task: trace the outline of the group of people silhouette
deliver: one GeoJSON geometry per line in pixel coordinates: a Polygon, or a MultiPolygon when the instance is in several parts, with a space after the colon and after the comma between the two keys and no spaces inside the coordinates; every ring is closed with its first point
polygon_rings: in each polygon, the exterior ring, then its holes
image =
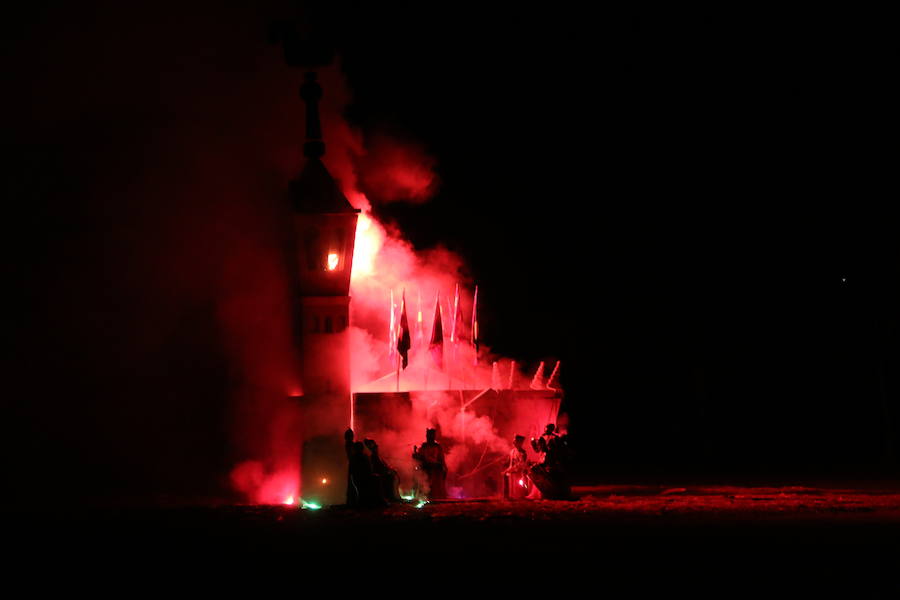
{"type": "MultiPolygon", "coordinates": [[[[521,499],[571,499],[571,491],[568,481],[568,465],[571,455],[566,434],[557,435],[554,424],[548,424],[540,438],[531,438],[531,447],[538,457],[538,461],[528,461],[523,436],[517,434],[507,458],[506,467],[500,472],[504,479],[504,498],[512,500],[521,499]]],[[[347,505],[353,507],[386,507],[389,503],[401,501],[398,472],[381,457],[376,440],[367,438],[356,442],[353,429],[347,429],[344,435],[346,452],[349,464],[347,491],[347,505]]],[[[413,497],[418,499],[439,500],[448,497],[446,482],[448,470],[443,449],[436,439],[436,429],[427,428],[425,442],[413,448],[412,456],[415,466],[413,497]]]]}
{"type": "MultiPolygon", "coordinates": [[[[398,474],[380,455],[378,446],[375,440],[366,438],[361,442],[355,440],[355,435],[352,429],[347,429],[344,435],[345,445],[349,466],[347,492],[347,505],[354,507],[382,507],[391,502],[401,501],[398,474]]],[[[442,499],[447,497],[446,481],[447,467],[442,446],[436,441],[436,430],[429,428],[426,432],[426,440],[419,446],[413,446],[412,460],[416,463],[416,478],[412,497],[432,499],[442,499]]]]}

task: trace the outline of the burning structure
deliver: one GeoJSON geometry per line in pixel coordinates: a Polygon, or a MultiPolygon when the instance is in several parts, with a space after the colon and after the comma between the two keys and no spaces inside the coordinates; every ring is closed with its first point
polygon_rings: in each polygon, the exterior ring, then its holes
{"type": "MultiPolygon", "coordinates": [[[[531,382],[520,374],[515,361],[493,360],[479,343],[476,287],[469,309],[463,312],[464,295],[457,284],[451,304],[442,279],[400,275],[386,285],[372,285],[380,269],[392,269],[391,258],[371,251],[371,237],[380,225],[353,204],[323,162],[326,146],[318,107],[323,92],[315,72],[308,71],[299,92],[306,106],[305,166],[289,187],[293,226],[292,258],[296,314],[294,328],[303,392],[290,399],[301,449],[299,489],[286,494],[285,504],[299,500],[320,505],[343,503],[346,497],[347,463],[342,433],[349,425],[358,437],[376,439],[383,458],[399,472],[401,490],[409,493],[413,483],[413,447],[423,441],[426,428],[434,428],[447,456],[449,496],[454,497],[492,496],[501,493],[501,464],[516,434],[537,437],[546,423],[556,421],[562,397],[558,384],[559,363],[545,382],[543,362],[531,382]],[[390,308],[380,335],[372,328],[380,319],[366,319],[366,311],[377,304],[390,308]],[[360,338],[368,344],[365,369],[353,365],[360,338]],[[422,293],[435,298],[433,319],[423,321],[422,293]],[[407,292],[417,296],[416,313],[407,310],[407,292]],[[365,301],[358,311],[351,303],[351,295],[358,293],[365,301]],[[354,264],[356,248],[364,254],[360,268],[354,264]]],[[[291,63],[290,49],[286,43],[286,53],[291,63]]]]}

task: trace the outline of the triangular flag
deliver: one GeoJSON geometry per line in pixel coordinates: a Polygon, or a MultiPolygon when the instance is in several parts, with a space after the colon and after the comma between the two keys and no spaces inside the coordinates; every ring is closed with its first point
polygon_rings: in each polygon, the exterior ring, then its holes
{"type": "Polygon", "coordinates": [[[542,360],[534,376],[530,385],[530,389],[539,390],[546,389],[543,381],[544,373],[544,368],[545,364],[542,360]]]}
{"type": "Polygon", "coordinates": [[[404,289],[402,298],[399,330],[397,342],[397,350],[402,360],[402,368],[405,369],[408,365],[408,353],[411,346],[411,339],[405,303],[405,291],[404,289]]]}
{"type": "Polygon", "coordinates": [[[453,308],[453,318],[451,330],[451,342],[455,343],[461,341],[463,337],[464,322],[463,318],[459,292],[459,285],[457,282],[455,289],[455,296],[453,308]]]}
{"type": "Polygon", "coordinates": [[[491,386],[494,390],[498,390],[502,389],[502,385],[500,379],[499,369],[498,366],[498,362],[494,361],[492,364],[491,381],[491,386]]]}
{"type": "Polygon", "coordinates": [[[443,369],[443,338],[442,315],[438,293],[436,301],[431,338],[429,344],[429,352],[435,364],[441,369],[443,369]]]}
{"type": "Polygon", "coordinates": [[[421,295],[420,291],[417,291],[417,315],[415,337],[418,352],[424,344],[424,336],[423,319],[421,305],[421,295]]]}
{"type": "Polygon", "coordinates": [[[559,379],[560,361],[557,361],[555,366],[550,376],[547,381],[546,388],[550,390],[557,391],[559,388],[559,379]]]}
{"type": "Polygon", "coordinates": [[[471,331],[471,339],[474,350],[474,363],[477,367],[478,362],[479,336],[477,314],[478,287],[476,284],[473,300],[471,331]]]}

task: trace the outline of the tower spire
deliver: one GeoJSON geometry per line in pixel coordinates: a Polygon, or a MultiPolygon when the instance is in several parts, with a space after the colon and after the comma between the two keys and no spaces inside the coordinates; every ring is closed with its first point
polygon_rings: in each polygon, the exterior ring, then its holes
{"type": "Polygon", "coordinates": [[[305,158],[321,158],[325,153],[325,145],[322,134],[319,112],[319,102],[322,96],[322,89],[317,80],[316,71],[307,71],[304,77],[305,81],[300,87],[300,95],[306,106],[306,137],[303,149],[305,158]]]}

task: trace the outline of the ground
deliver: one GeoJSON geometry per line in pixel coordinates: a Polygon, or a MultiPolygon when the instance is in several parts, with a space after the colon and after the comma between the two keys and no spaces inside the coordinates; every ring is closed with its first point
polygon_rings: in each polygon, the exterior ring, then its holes
{"type": "Polygon", "coordinates": [[[7,512],[7,522],[27,537],[31,533],[57,550],[88,539],[122,551],[157,549],[203,553],[211,550],[242,554],[273,551],[296,556],[324,555],[333,550],[349,550],[393,564],[425,548],[447,552],[468,564],[518,556],[529,565],[555,565],[579,575],[637,565],[655,572],[657,566],[674,566],[684,577],[694,573],[709,581],[726,573],[742,573],[743,585],[759,584],[767,588],[783,581],[801,582],[808,591],[811,583],[855,586],[855,597],[882,597],[883,589],[897,590],[894,580],[900,573],[900,486],[844,486],[681,486],[607,485],[575,488],[576,501],[524,501],[470,500],[398,505],[382,510],[361,511],[339,506],[315,510],[286,506],[236,506],[91,510],[47,513],[7,512]]]}

